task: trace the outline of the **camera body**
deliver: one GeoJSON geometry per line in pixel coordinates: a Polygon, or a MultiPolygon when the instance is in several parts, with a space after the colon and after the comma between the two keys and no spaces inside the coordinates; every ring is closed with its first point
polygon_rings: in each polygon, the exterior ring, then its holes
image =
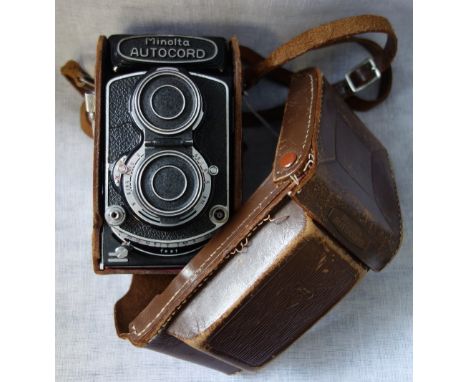
{"type": "Polygon", "coordinates": [[[221,38],[151,35],[137,36],[115,35],[109,37],[110,73],[103,88],[105,92],[103,109],[105,128],[105,146],[102,167],[104,183],[102,189],[104,223],[101,234],[101,251],[100,268],[179,268],[185,265],[190,259],[228,219],[232,208],[232,180],[233,98],[232,94],[233,72],[228,43],[221,38]]]}

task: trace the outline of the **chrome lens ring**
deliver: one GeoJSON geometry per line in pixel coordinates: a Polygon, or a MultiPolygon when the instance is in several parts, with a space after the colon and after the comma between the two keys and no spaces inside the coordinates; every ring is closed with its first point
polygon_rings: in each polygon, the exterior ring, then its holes
{"type": "Polygon", "coordinates": [[[162,135],[172,135],[180,133],[190,128],[195,129],[200,121],[202,116],[202,100],[200,91],[193,81],[186,75],[176,69],[170,68],[161,68],[143,78],[136,87],[132,97],[131,106],[131,113],[134,120],[140,127],[145,128],[162,135]]]}
{"type": "Polygon", "coordinates": [[[202,175],[200,169],[192,158],[182,153],[174,151],[166,150],[152,155],[142,161],[141,165],[135,169],[133,188],[136,200],[149,212],[157,216],[174,217],[181,215],[192,209],[199,199],[201,195],[203,186],[202,175]],[[177,182],[181,187],[175,185],[170,183],[171,178],[174,179],[174,175],[178,179],[177,182]],[[163,177],[159,176],[165,169],[170,174],[163,177]],[[176,189],[172,195],[167,195],[174,186],[176,189]],[[165,180],[170,182],[166,184],[161,184],[165,180]]]}

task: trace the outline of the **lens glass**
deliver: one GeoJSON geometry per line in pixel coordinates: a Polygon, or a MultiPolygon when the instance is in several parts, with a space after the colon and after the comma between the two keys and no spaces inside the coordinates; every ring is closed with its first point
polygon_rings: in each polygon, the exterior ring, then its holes
{"type": "Polygon", "coordinates": [[[151,103],[152,109],[155,115],[160,118],[166,120],[170,120],[174,119],[178,117],[184,112],[186,104],[184,95],[182,91],[178,88],[172,85],[162,85],[154,91],[152,96],[151,103]]]}
{"type": "Polygon", "coordinates": [[[153,176],[153,190],[157,197],[165,201],[175,201],[183,197],[187,189],[187,183],[188,185],[187,177],[181,169],[172,165],[165,165],[158,169],[153,176]]]}
{"type": "Polygon", "coordinates": [[[186,212],[195,205],[200,197],[202,186],[200,170],[194,161],[186,155],[174,152],[151,157],[142,165],[141,169],[138,173],[138,180],[137,182],[142,201],[146,204],[147,208],[162,216],[176,216],[186,212]]]}

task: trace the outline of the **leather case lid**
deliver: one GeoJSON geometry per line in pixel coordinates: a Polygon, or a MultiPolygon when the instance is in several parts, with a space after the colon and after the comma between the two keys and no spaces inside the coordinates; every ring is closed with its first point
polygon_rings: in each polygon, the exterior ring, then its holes
{"type": "MultiPolygon", "coordinates": [[[[142,345],[148,342],[162,330],[177,312],[185,305],[196,291],[222,264],[239,251],[245,241],[268,219],[269,215],[297,184],[289,177],[283,177],[275,182],[270,175],[258,189],[222,229],[215,236],[186,266],[172,281],[164,291],[153,299],[143,311],[130,323],[129,332],[122,335],[128,337],[133,343],[142,345]]],[[[320,91],[323,81],[319,71],[314,69],[309,72],[311,81],[316,83],[317,95],[307,98],[308,103],[298,102],[289,108],[290,112],[301,112],[295,108],[307,107],[318,112],[310,116],[309,136],[315,135],[318,128],[320,104],[321,100],[320,91]]],[[[306,131],[299,128],[297,135],[290,139],[297,139],[304,143],[306,131]]],[[[311,145],[306,145],[303,150],[308,150],[311,145]]]]}
{"type": "Polygon", "coordinates": [[[316,144],[321,112],[322,104],[323,81],[321,73],[316,69],[298,73],[292,77],[287,101],[285,106],[281,131],[277,146],[273,168],[273,176],[275,182],[281,181],[292,176],[299,177],[305,172],[307,163],[313,164],[311,160],[316,154],[317,149],[316,144]]]}
{"type": "Polygon", "coordinates": [[[273,176],[276,183],[289,177],[302,185],[293,192],[296,200],[339,242],[368,267],[377,271],[382,269],[395,255],[401,242],[402,226],[399,202],[393,173],[386,149],[345,103],[342,99],[321,75],[312,70],[308,70],[294,75],[291,80],[290,91],[283,118],[283,124],[276,153],[273,176]],[[314,128],[313,124],[318,121],[318,127],[314,128]],[[321,102],[312,102],[313,98],[321,102]]]}
{"type": "Polygon", "coordinates": [[[136,345],[143,346],[154,339],[205,283],[230,257],[235,255],[241,250],[245,243],[270,217],[288,197],[292,197],[323,230],[349,251],[362,266],[378,269],[392,257],[400,242],[399,225],[399,208],[394,184],[387,180],[393,178],[383,147],[377,140],[339,99],[316,68],[295,75],[292,80],[276,157],[274,171],[223,228],[190,262],[169,284],[166,289],[152,299],[142,312],[129,324],[128,332],[121,333],[122,337],[128,338],[136,345]],[[362,232],[368,245],[360,252],[341,236],[333,232],[326,218],[332,219],[338,209],[354,219],[349,222],[349,236],[353,237],[354,221],[358,221],[363,228],[362,232]],[[335,134],[337,123],[343,119],[348,122],[343,126],[345,135],[335,134]],[[386,217],[382,209],[391,215],[392,223],[387,226],[381,223],[386,217]],[[364,197],[362,183],[371,185],[364,197]],[[329,165],[338,166],[343,171],[330,171],[329,165]],[[334,151],[329,155],[328,147],[346,151],[342,153],[334,151]],[[295,154],[286,161],[281,158],[291,152],[295,154]],[[355,166],[359,175],[351,176],[350,172],[355,166]],[[377,152],[375,162],[369,153],[377,152]]]}
{"type": "Polygon", "coordinates": [[[313,222],[307,212],[292,200],[281,206],[261,228],[252,236],[246,249],[232,258],[196,295],[167,328],[167,333],[194,348],[209,353],[241,368],[254,368],[262,365],[277,355],[341,299],[366,273],[366,269],[313,222]]]}
{"type": "Polygon", "coordinates": [[[148,305],[133,321],[129,327],[128,337],[133,343],[142,345],[148,342],[162,330],[177,312],[188,302],[191,297],[220,266],[240,249],[241,242],[256,230],[268,216],[269,212],[282,200],[288,191],[289,182],[275,184],[268,178],[252,196],[220,231],[213,238],[182,270],[172,281],[164,291],[153,299],[148,305]]]}
{"type": "Polygon", "coordinates": [[[400,245],[402,233],[402,225],[399,202],[392,170],[386,149],[325,80],[324,84],[322,109],[319,132],[315,143],[317,151],[314,155],[315,166],[313,172],[303,182],[303,187],[293,196],[313,217],[321,226],[365,265],[375,271],[381,270],[395,255],[400,245]]]}

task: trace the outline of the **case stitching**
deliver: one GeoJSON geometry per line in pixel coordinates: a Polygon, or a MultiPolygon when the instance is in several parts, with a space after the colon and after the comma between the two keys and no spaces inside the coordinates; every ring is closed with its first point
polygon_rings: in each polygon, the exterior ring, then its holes
{"type": "MultiPolygon", "coordinates": [[[[163,323],[159,329],[155,334],[153,338],[159,334],[167,325],[171,321],[174,316],[182,307],[192,295],[198,291],[205,283],[218,268],[222,264],[238,252],[237,247],[225,256],[220,262],[217,267],[212,270],[197,286],[174,310],[164,323],[163,323]]],[[[262,219],[257,225],[255,225],[246,237],[246,239],[250,237],[255,231],[267,221],[270,221],[270,215],[268,215],[267,218],[262,219]]]]}
{"type": "MultiPolygon", "coordinates": [[[[310,100],[308,112],[308,119],[306,133],[301,149],[301,151],[297,160],[299,162],[304,154],[304,149],[307,143],[308,138],[310,133],[311,122],[312,108],[313,102],[314,96],[313,98],[314,93],[313,78],[311,74],[307,74],[310,80],[310,100]]],[[[283,149],[283,141],[282,143],[278,154],[282,153],[283,149]]],[[[277,169],[276,172],[277,175],[280,175],[281,171],[277,169]]]]}

